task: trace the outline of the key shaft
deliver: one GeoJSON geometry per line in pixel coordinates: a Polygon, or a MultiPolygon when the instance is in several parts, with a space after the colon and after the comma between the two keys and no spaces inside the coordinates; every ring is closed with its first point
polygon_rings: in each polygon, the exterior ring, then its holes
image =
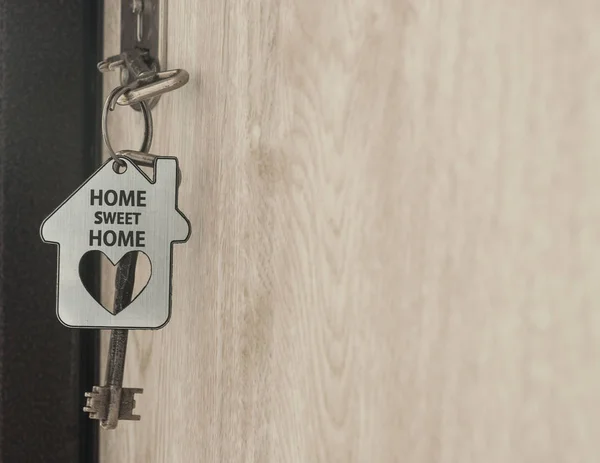
{"type": "MultiPolygon", "coordinates": [[[[119,420],[139,420],[141,416],[132,414],[135,406],[134,394],[143,392],[143,389],[135,388],[123,388],[123,380],[128,338],[128,330],[122,329],[111,330],[104,386],[94,386],[92,393],[86,393],[87,401],[83,410],[90,413],[90,418],[100,420],[100,425],[105,429],[116,429],[119,420]]],[[[135,269],[137,262],[137,253],[128,253],[122,258],[117,268],[115,283],[114,313],[117,314],[131,302],[132,298],[135,280],[135,269]]]]}
{"type": "Polygon", "coordinates": [[[109,350],[105,375],[105,386],[113,386],[122,387],[123,382],[125,362],[128,339],[128,330],[122,329],[111,330],[109,344],[109,350]]]}

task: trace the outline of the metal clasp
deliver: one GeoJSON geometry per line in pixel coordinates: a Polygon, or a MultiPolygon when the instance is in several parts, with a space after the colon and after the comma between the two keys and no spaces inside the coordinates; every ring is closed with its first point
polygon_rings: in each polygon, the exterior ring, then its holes
{"type": "Polygon", "coordinates": [[[97,67],[99,71],[104,73],[119,69],[126,75],[121,75],[123,85],[128,84],[135,80],[151,80],[159,69],[158,61],[151,57],[148,50],[137,48],[123,51],[120,55],[112,56],[98,63],[97,67]]]}
{"type": "MultiPolygon", "coordinates": [[[[135,48],[131,50],[127,50],[118,55],[112,56],[100,62],[97,66],[99,71],[104,73],[113,71],[120,70],[120,74],[121,86],[136,88],[145,83],[149,83],[156,80],[159,69],[158,62],[152,58],[147,50],[135,48]]],[[[156,97],[147,103],[151,109],[158,101],[158,97],[156,97]]],[[[133,108],[139,111],[141,108],[137,105],[133,108]]]]}
{"type": "Polygon", "coordinates": [[[189,81],[189,75],[186,70],[178,69],[159,72],[155,63],[151,60],[147,51],[137,49],[126,51],[118,55],[107,58],[98,64],[98,68],[102,73],[121,69],[121,85],[129,89],[116,100],[119,105],[131,105],[137,110],[141,101],[147,101],[150,108],[155,105],[161,95],[181,87],[189,81]]]}
{"type": "Polygon", "coordinates": [[[127,86],[129,90],[120,96],[116,102],[120,105],[134,105],[142,101],[158,99],[163,94],[172,91],[181,87],[187,83],[189,79],[189,74],[184,69],[177,69],[155,73],[152,81],[146,83],[142,78],[127,86]]]}

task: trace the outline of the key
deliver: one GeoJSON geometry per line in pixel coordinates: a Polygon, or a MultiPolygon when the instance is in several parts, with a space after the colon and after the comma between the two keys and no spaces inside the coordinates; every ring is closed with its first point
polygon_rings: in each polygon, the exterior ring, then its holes
{"type": "Polygon", "coordinates": [[[109,354],[104,386],[94,386],[92,392],[84,394],[87,399],[84,411],[88,412],[91,419],[98,419],[103,429],[116,429],[119,420],[140,420],[141,416],[132,414],[136,404],[134,399],[135,393],[143,393],[143,388],[122,388],[124,367],[128,335],[128,330],[112,330],[110,339],[109,354]]]}
{"type": "MultiPolygon", "coordinates": [[[[119,420],[140,420],[141,416],[132,414],[135,407],[135,394],[144,392],[139,388],[122,388],[128,337],[128,329],[111,330],[108,357],[104,386],[94,386],[91,392],[85,392],[86,404],[83,410],[88,413],[90,418],[100,420],[100,425],[105,429],[116,429],[119,420]]],[[[114,311],[118,313],[131,301],[135,278],[135,270],[137,259],[137,253],[129,253],[120,261],[116,274],[114,311]]]]}

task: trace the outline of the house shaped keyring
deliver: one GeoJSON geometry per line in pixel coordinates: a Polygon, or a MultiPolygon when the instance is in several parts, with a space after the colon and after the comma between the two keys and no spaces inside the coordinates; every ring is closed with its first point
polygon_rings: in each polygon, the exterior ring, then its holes
{"type": "Polygon", "coordinates": [[[171,304],[172,244],[187,241],[190,233],[190,223],[177,208],[178,172],[178,163],[175,157],[157,157],[154,166],[154,179],[149,178],[136,164],[126,157],[120,157],[121,165],[111,158],[101,167],[45,220],[40,228],[43,241],[58,244],[57,315],[61,322],[69,327],[86,328],[158,329],[169,321],[171,304]],[[121,311],[115,314],[109,311],[88,292],[80,277],[80,264],[87,252],[102,253],[115,265],[128,253],[138,251],[147,255],[151,268],[151,274],[146,285],[135,299],[121,311]]]}

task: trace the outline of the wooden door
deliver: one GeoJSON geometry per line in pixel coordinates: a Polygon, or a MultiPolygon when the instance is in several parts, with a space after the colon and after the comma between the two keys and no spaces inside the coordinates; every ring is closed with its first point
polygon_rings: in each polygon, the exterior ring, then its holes
{"type": "MultiPolygon", "coordinates": [[[[171,0],[168,5],[168,67],[189,70],[189,85],[163,98],[154,112],[156,125],[155,153],[178,156],[184,176],[178,199],[193,226],[189,243],[175,247],[173,317],[162,331],[133,334],[126,370],[126,385],[146,388],[136,407],[143,419],[101,434],[101,461],[159,463],[307,462],[423,463],[600,462],[600,440],[596,437],[600,410],[600,92],[600,3],[591,1],[371,0],[171,0]]],[[[142,131],[139,115],[122,109],[113,119],[118,146],[136,147],[142,131]]],[[[105,56],[118,51],[118,8],[116,0],[106,0],[105,56]]],[[[116,86],[116,76],[106,76],[106,89],[116,86]]]]}

